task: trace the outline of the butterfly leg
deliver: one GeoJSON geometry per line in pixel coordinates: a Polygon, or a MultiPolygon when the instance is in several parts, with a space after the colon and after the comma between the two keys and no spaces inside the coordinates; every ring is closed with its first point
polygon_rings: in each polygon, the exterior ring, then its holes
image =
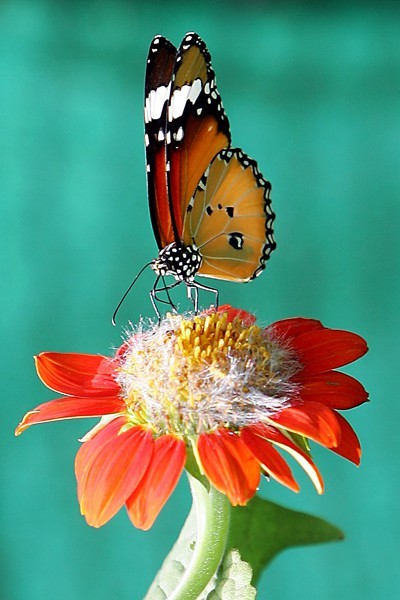
{"type": "Polygon", "coordinates": [[[161,320],[161,314],[157,306],[157,301],[155,292],[154,287],[149,293],[150,299],[154,310],[157,316],[158,321],[160,324],[161,320]]]}
{"type": "Polygon", "coordinates": [[[211,292],[213,293],[215,298],[214,303],[215,308],[218,308],[219,294],[218,290],[215,288],[201,284],[196,281],[187,285],[187,293],[188,297],[193,303],[195,315],[198,313],[198,290],[200,289],[211,292]]]}
{"type": "Polygon", "coordinates": [[[157,285],[160,278],[160,275],[158,275],[155,281],[152,289],[150,290],[149,294],[152,305],[158,319],[159,324],[161,320],[161,314],[159,310],[158,309],[157,303],[159,300],[156,295],[157,289],[157,285]]]}
{"type": "Polygon", "coordinates": [[[194,309],[195,314],[199,313],[198,312],[198,290],[196,286],[194,285],[187,285],[187,295],[188,299],[192,302],[194,309]]]}
{"type": "Polygon", "coordinates": [[[174,312],[178,311],[172,300],[168,291],[180,284],[180,281],[176,281],[168,285],[165,284],[165,280],[163,276],[159,275],[156,279],[153,287],[150,293],[150,299],[155,312],[159,321],[161,321],[161,314],[158,308],[157,304],[160,303],[169,305],[174,312]],[[167,296],[167,300],[166,300],[158,296],[160,292],[165,292],[167,296]],[[161,287],[157,287],[161,278],[164,285],[161,287]]]}
{"type": "Polygon", "coordinates": [[[169,305],[173,311],[177,312],[177,308],[174,304],[170,296],[169,291],[181,283],[179,280],[170,284],[165,284],[164,277],[161,276],[163,281],[163,286],[158,288],[154,287],[154,296],[156,301],[165,304],[169,305]],[[167,300],[159,297],[158,294],[161,292],[166,292],[167,300]]]}
{"type": "Polygon", "coordinates": [[[172,284],[168,285],[165,283],[165,279],[162,275],[163,287],[159,289],[166,292],[167,300],[167,302],[176,313],[177,309],[172,300],[169,293],[169,290],[176,286],[181,282],[177,281],[172,284]]]}

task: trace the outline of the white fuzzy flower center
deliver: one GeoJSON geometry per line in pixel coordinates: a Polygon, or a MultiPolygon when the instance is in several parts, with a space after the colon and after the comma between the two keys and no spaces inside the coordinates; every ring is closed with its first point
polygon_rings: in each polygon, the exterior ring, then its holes
{"type": "Polygon", "coordinates": [[[129,336],[127,350],[121,360],[118,378],[132,422],[145,424],[153,428],[156,435],[175,433],[184,437],[212,430],[221,426],[237,429],[250,424],[263,422],[289,404],[297,394],[297,388],[292,378],[299,368],[289,349],[281,342],[254,325],[247,326],[237,317],[231,323],[223,312],[186,318],[179,316],[168,316],[158,325],[135,332],[129,336]]]}

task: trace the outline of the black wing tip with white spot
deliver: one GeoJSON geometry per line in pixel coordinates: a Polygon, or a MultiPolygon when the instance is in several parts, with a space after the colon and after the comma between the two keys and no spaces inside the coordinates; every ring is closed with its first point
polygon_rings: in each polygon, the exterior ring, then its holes
{"type": "MultiPolygon", "coordinates": [[[[216,117],[219,129],[227,138],[229,144],[231,140],[229,121],[223,106],[222,100],[216,85],[216,76],[211,61],[211,55],[203,39],[196,32],[188,32],[182,40],[177,50],[174,71],[172,77],[172,84],[173,86],[184,53],[188,51],[193,47],[197,47],[206,64],[207,80],[195,102],[195,108],[198,116],[203,117],[208,114],[216,117]]],[[[188,106],[186,107],[182,116],[177,119],[171,119],[170,124],[171,134],[177,146],[183,138],[179,139],[178,133],[181,127],[184,132],[188,111],[193,112],[193,108],[188,101],[188,106]]],[[[188,81],[188,83],[193,83],[193,81],[188,81]]]]}
{"type": "Polygon", "coordinates": [[[192,46],[197,46],[200,50],[204,57],[207,63],[211,66],[211,56],[206,45],[204,41],[200,36],[200,35],[195,32],[191,31],[186,33],[181,42],[177,53],[184,51],[188,49],[192,46]]]}
{"type": "Polygon", "coordinates": [[[147,62],[158,52],[164,49],[173,50],[176,54],[176,48],[169,39],[160,34],[156,34],[151,42],[148,53],[148,58],[147,62]]]}

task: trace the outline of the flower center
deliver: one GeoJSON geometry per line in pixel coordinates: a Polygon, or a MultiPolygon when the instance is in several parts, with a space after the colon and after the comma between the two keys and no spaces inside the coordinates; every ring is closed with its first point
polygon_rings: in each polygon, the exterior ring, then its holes
{"type": "Polygon", "coordinates": [[[172,433],[185,437],[214,429],[221,426],[237,429],[245,425],[266,420],[285,406],[295,387],[291,379],[297,367],[287,348],[255,325],[246,326],[240,318],[228,319],[228,314],[215,312],[207,315],[198,315],[191,318],[169,315],[158,325],[147,330],[134,333],[128,340],[128,349],[121,360],[118,378],[132,423],[141,423],[151,427],[156,435],[172,433]]]}

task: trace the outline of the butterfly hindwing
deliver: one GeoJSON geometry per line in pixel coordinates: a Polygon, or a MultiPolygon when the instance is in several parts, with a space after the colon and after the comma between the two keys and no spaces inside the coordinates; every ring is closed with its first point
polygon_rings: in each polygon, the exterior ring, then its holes
{"type": "Polygon", "coordinates": [[[210,55],[202,39],[196,33],[188,33],[183,40],[177,52],[172,78],[172,84],[167,114],[166,159],[167,177],[171,211],[177,234],[181,239],[183,231],[183,222],[187,206],[203,174],[211,161],[218,152],[230,144],[229,122],[222,106],[221,98],[216,87],[215,75],[211,65],[210,55]]]}
{"type": "Polygon", "coordinates": [[[171,215],[167,184],[166,161],[166,137],[167,111],[171,88],[171,81],[177,50],[167,39],[161,36],[156,36],[153,40],[149,49],[145,80],[145,104],[144,108],[145,122],[145,134],[148,192],[149,206],[153,228],[157,243],[160,249],[175,240],[175,234],[171,215]]]}
{"type": "Polygon", "coordinates": [[[271,186],[258,171],[257,164],[239,149],[227,148],[218,153],[204,173],[186,210],[183,239],[186,245],[195,245],[201,254],[203,262],[197,274],[213,278],[235,281],[248,281],[261,273],[270,254],[275,247],[272,226],[274,217],[269,196],[271,186]]]}

